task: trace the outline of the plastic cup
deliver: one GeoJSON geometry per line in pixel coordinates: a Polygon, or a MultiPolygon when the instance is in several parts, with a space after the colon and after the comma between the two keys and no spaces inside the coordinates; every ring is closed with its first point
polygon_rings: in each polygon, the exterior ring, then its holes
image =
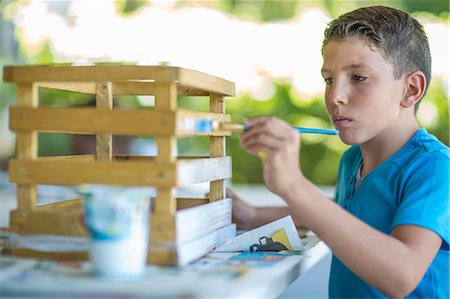
{"type": "Polygon", "coordinates": [[[88,188],[84,187],[82,193],[84,199],[85,215],[85,220],[90,236],[90,257],[95,275],[101,278],[119,280],[131,280],[140,278],[144,272],[146,266],[150,220],[150,198],[143,191],[138,189],[109,186],[97,186],[88,188]]]}

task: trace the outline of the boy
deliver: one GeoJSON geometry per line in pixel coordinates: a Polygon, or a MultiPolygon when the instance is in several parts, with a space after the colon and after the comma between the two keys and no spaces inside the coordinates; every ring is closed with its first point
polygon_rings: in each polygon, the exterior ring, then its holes
{"type": "Polygon", "coordinates": [[[342,157],[339,168],[335,202],[326,198],[302,173],[299,164],[300,136],[288,124],[274,117],[261,116],[248,119],[245,123],[251,128],[241,136],[241,147],[262,158],[265,183],[270,190],[283,198],[290,208],[269,209],[255,209],[245,204],[234,195],[234,219],[244,227],[253,227],[290,213],[295,216],[297,224],[304,225],[316,233],[333,251],[329,288],[330,298],[372,298],[376,297],[449,298],[449,149],[425,130],[418,127],[415,116],[416,110],[429,85],[431,60],[427,38],[421,25],[407,13],[391,8],[378,6],[358,9],[343,15],[329,24],[326,30],[322,49],[324,62],[322,72],[326,85],[325,100],[328,113],[343,142],[352,146],[342,157]]]}

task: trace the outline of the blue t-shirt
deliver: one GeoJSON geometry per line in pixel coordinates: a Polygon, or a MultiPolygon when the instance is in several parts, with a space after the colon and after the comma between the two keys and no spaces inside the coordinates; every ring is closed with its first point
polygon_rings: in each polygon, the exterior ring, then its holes
{"type": "MultiPolygon", "coordinates": [[[[401,149],[379,165],[364,177],[355,190],[355,178],[362,161],[361,151],[359,145],[353,145],[343,156],[340,163],[338,175],[338,183],[336,191],[336,200],[339,205],[349,212],[378,230],[387,234],[391,234],[392,230],[399,225],[415,225],[424,227],[437,233],[443,240],[441,247],[418,286],[407,298],[449,298],[449,237],[450,195],[449,187],[450,181],[449,174],[450,156],[448,147],[443,144],[424,129],[420,129],[401,149]]],[[[335,256],[333,256],[329,284],[329,298],[377,298],[385,296],[355,275],[335,256]]]]}

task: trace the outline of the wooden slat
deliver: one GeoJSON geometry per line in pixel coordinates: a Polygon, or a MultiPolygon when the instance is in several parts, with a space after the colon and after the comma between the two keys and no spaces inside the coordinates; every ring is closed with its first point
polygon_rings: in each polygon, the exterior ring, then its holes
{"type": "MultiPolygon", "coordinates": [[[[156,87],[157,83],[153,82],[114,82],[113,89],[113,95],[156,95],[156,87]]],[[[185,86],[183,86],[176,84],[177,92],[177,96],[209,96],[209,92],[203,90],[185,86]]]]}
{"type": "Polygon", "coordinates": [[[74,92],[88,94],[92,94],[92,95],[96,94],[96,83],[94,82],[36,82],[36,85],[41,88],[55,89],[57,90],[74,92]]]}
{"type": "Polygon", "coordinates": [[[183,209],[195,207],[201,205],[206,204],[210,201],[206,198],[177,198],[177,210],[183,210],[183,209]]]}
{"type": "Polygon", "coordinates": [[[178,159],[176,164],[160,162],[118,161],[98,161],[96,162],[77,159],[57,159],[53,160],[45,159],[39,159],[32,161],[24,161],[16,159],[10,160],[10,181],[23,184],[38,184],[75,185],[87,183],[110,184],[116,184],[132,186],[146,186],[148,185],[166,187],[177,186],[182,186],[214,180],[219,180],[231,177],[231,157],[217,157],[219,158],[193,159],[178,159]]]}
{"type": "MultiPolygon", "coordinates": [[[[113,87],[113,95],[155,95],[155,82],[140,82],[137,81],[133,82],[114,82],[113,87]]],[[[38,87],[73,92],[95,95],[96,91],[96,86],[95,82],[37,82],[38,87]]],[[[179,85],[177,83],[177,92],[178,96],[209,96],[209,92],[200,89],[179,85]]]]}
{"type": "Polygon", "coordinates": [[[150,80],[164,82],[174,82],[178,80],[179,68],[166,66],[134,66],[130,65],[118,66],[71,66],[49,65],[40,65],[30,66],[25,65],[21,66],[4,66],[3,71],[3,77],[5,82],[92,82],[110,81],[112,82],[134,80],[150,80]]]}
{"type": "MultiPolygon", "coordinates": [[[[95,155],[66,155],[64,156],[43,156],[39,157],[39,160],[46,161],[57,161],[61,160],[66,161],[70,160],[89,161],[94,161],[95,159],[95,155]]],[[[122,155],[118,155],[117,158],[119,160],[123,159],[123,157],[122,155]]],[[[128,160],[129,156],[124,156],[127,157],[128,160]]]]}
{"type": "Polygon", "coordinates": [[[178,96],[209,96],[209,92],[207,91],[205,91],[200,88],[195,88],[187,86],[179,85],[178,86],[178,92],[177,90],[178,96]]]}
{"type": "Polygon", "coordinates": [[[227,80],[220,78],[208,75],[204,73],[188,69],[179,69],[179,77],[178,79],[180,84],[188,86],[205,90],[214,93],[220,94],[226,96],[235,96],[235,84],[227,80]]]}
{"type": "Polygon", "coordinates": [[[94,134],[97,132],[111,132],[118,135],[139,135],[162,136],[172,135],[181,136],[228,136],[232,133],[228,130],[205,133],[188,131],[175,124],[181,122],[183,118],[206,119],[215,120],[221,122],[226,122],[230,120],[230,115],[222,115],[217,113],[201,112],[182,110],[174,112],[159,112],[152,109],[126,109],[100,110],[93,108],[57,108],[41,107],[37,108],[23,107],[10,107],[10,129],[16,131],[58,132],[64,133],[94,134]]]}
{"type": "Polygon", "coordinates": [[[110,81],[112,82],[134,80],[152,80],[156,82],[177,82],[181,85],[210,92],[221,94],[227,96],[235,96],[235,84],[229,81],[197,71],[175,67],[165,66],[54,66],[5,66],[3,70],[4,80],[7,82],[68,82],[110,81]]]}
{"type": "MultiPolygon", "coordinates": [[[[58,161],[62,160],[67,161],[86,161],[95,162],[95,156],[87,154],[88,155],[78,155],[56,156],[49,156],[39,157],[39,160],[44,161],[58,161]]],[[[126,161],[143,162],[148,163],[146,162],[152,163],[156,162],[157,158],[156,156],[142,156],[120,155],[115,155],[111,158],[116,161],[126,161]]],[[[179,159],[185,160],[202,159],[208,159],[210,156],[180,156],[179,159]]]]}
{"type": "Polygon", "coordinates": [[[52,211],[56,212],[71,211],[82,211],[83,209],[83,202],[79,199],[72,199],[68,200],[60,201],[57,202],[39,205],[37,206],[36,210],[39,211],[52,211]]]}
{"type": "MultiPolygon", "coordinates": [[[[220,136],[210,136],[210,146],[209,151],[210,157],[224,157],[226,153],[225,152],[226,147],[225,138],[220,136]]],[[[226,193],[226,184],[225,180],[221,179],[222,180],[215,180],[210,182],[210,190],[209,195],[210,201],[213,201],[224,198],[226,193]]],[[[225,113],[225,104],[223,96],[216,94],[210,94],[210,111],[217,113],[225,113]]]]}
{"type": "MultiPolygon", "coordinates": [[[[153,82],[114,82],[113,89],[113,95],[156,95],[156,87],[157,83],[153,82]]],[[[176,83],[177,91],[177,96],[209,96],[209,92],[203,90],[177,84],[176,83]]]]}
{"type": "Polygon", "coordinates": [[[11,212],[10,227],[12,231],[18,234],[25,235],[43,234],[52,235],[79,236],[87,236],[87,231],[84,224],[84,219],[81,208],[79,211],[66,211],[62,213],[46,210],[37,211],[28,211],[16,210],[11,212]]]}
{"type": "Polygon", "coordinates": [[[109,132],[120,135],[161,135],[174,134],[175,130],[175,113],[159,113],[151,109],[124,109],[102,110],[91,108],[52,108],[42,107],[33,109],[29,108],[10,107],[10,130],[23,131],[34,130],[42,132],[55,132],[70,133],[93,134],[97,132],[109,132]]]}
{"type": "Polygon", "coordinates": [[[202,159],[178,159],[177,166],[177,186],[183,186],[203,182],[219,180],[229,178],[231,177],[231,157],[225,156],[227,157],[222,157],[202,159]]]}
{"type": "Polygon", "coordinates": [[[209,119],[222,122],[230,122],[231,118],[229,114],[220,113],[212,112],[207,112],[195,111],[183,109],[178,109],[175,113],[177,118],[193,117],[201,119],[209,119]]]}
{"type": "MultiPolygon", "coordinates": [[[[85,154],[87,155],[77,155],[55,156],[47,156],[39,157],[39,160],[44,161],[55,161],[55,162],[63,160],[64,161],[83,161],[94,162],[96,161],[95,156],[96,155],[85,154]]],[[[119,155],[114,155],[113,154],[112,159],[116,161],[133,161],[148,162],[153,163],[157,160],[155,156],[141,156],[119,155]]],[[[207,158],[209,157],[199,157],[201,158],[207,158]]]]}
{"type": "MultiPolygon", "coordinates": [[[[111,111],[113,109],[112,82],[98,82],[96,85],[96,106],[97,110],[107,111],[111,111]]],[[[111,131],[107,132],[100,132],[96,134],[96,160],[111,160],[112,154],[112,136],[111,131]]]]}
{"type": "Polygon", "coordinates": [[[153,163],[109,161],[99,161],[95,162],[76,160],[48,160],[40,159],[33,161],[23,161],[14,159],[10,161],[10,180],[17,183],[28,184],[75,185],[88,183],[97,184],[115,184],[129,186],[164,186],[168,187],[176,185],[175,164],[161,163],[153,163]]]}
{"type": "Polygon", "coordinates": [[[41,259],[46,259],[67,260],[71,261],[74,260],[89,260],[89,252],[48,252],[36,251],[28,249],[18,248],[11,248],[11,254],[15,256],[30,257],[41,259]]]}
{"type": "MultiPolygon", "coordinates": [[[[37,158],[38,150],[38,144],[37,133],[34,131],[30,131],[26,132],[20,132],[17,134],[16,143],[17,158],[21,160],[33,160],[37,158]]],[[[32,210],[36,207],[37,197],[37,189],[35,183],[29,184],[18,184],[17,189],[18,207],[22,210],[32,210]]],[[[17,107],[28,107],[32,108],[38,106],[38,94],[36,85],[32,83],[17,84],[17,107]]]]}

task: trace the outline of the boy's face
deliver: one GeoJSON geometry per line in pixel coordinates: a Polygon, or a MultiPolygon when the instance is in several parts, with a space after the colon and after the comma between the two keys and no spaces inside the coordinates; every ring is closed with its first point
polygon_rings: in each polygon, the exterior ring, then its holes
{"type": "Polygon", "coordinates": [[[399,123],[400,103],[404,90],[403,79],[394,79],[393,67],[382,56],[379,51],[368,46],[365,41],[358,39],[347,39],[342,41],[329,41],[324,50],[324,62],[322,70],[322,75],[326,83],[325,100],[330,118],[336,128],[340,131],[339,136],[345,144],[361,144],[376,138],[390,137],[399,123]]]}

